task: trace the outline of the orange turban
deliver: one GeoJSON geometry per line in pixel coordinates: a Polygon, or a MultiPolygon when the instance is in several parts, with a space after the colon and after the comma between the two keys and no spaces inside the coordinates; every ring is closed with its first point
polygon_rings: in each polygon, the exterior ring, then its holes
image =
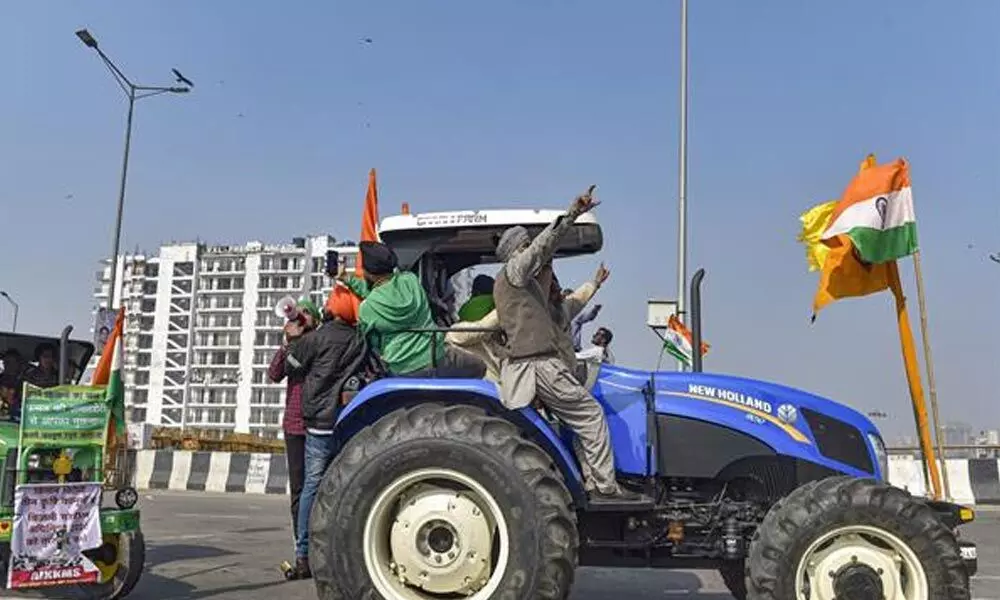
{"type": "Polygon", "coordinates": [[[338,281],[332,290],[324,306],[325,311],[331,315],[353,325],[357,323],[360,300],[347,286],[338,281]]]}

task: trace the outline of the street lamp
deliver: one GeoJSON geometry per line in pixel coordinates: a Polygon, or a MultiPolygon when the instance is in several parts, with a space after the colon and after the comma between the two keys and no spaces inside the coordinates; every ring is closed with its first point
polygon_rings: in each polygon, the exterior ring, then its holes
{"type": "Polygon", "coordinates": [[[0,295],[8,301],[12,306],[14,311],[13,315],[13,319],[12,332],[16,332],[17,323],[19,307],[18,305],[11,297],[6,291],[0,291],[0,295]]]}
{"type": "Polygon", "coordinates": [[[166,93],[182,94],[190,92],[194,84],[175,69],[172,71],[183,86],[144,86],[132,83],[100,48],[95,38],[84,28],[75,33],[85,46],[96,51],[128,98],[128,109],[124,151],[122,167],[111,262],[110,284],[107,308],[112,309],[116,286],[117,259],[120,247],[122,221],[134,107],[136,100],[166,93]]]}
{"type": "MultiPolygon", "coordinates": [[[[680,67],[680,120],[679,165],[678,224],[677,281],[677,312],[682,320],[686,320],[687,304],[685,297],[685,289],[688,285],[687,276],[687,240],[688,236],[687,213],[688,151],[688,6],[688,0],[681,0],[680,67]]],[[[678,361],[679,370],[685,370],[684,361],[678,361]]],[[[696,355],[699,349],[694,349],[696,355]]]]}

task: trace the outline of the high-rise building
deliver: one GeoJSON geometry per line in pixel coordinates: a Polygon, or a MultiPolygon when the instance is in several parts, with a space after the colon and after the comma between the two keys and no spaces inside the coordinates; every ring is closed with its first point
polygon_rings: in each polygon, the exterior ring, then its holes
{"type": "MultiPolygon", "coordinates": [[[[118,257],[114,306],[126,306],[125,363],[126,404],[131,421],[169,427],[206,429],[218,432],[252,433],[265,437],[280,437],[286,384],[272,384],[267,377],[267,366],[282,340],[284,320],[273,312],[276,304],[283,296],[308,296],[321,307],[334,283],[325,273],[327,250],[336,250],[353,269],[358,249],[354,243],[339,244],[330,236],[294,238],[290,244],[271,245],[257,242],[236,246],[211,246],[199,243],[178,243],[161,246],[155,255],[137,254],[118,257]]],[[[99,307],[107,307],[110,284],[111,261],[105,259],[94,295],[99,307]]]]}

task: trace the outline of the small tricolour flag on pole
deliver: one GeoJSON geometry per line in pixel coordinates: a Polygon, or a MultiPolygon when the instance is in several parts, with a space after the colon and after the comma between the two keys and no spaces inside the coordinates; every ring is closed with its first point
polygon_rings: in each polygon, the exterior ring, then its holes
{"type": "Polygon", "coordinates": [[[891,163],[863,168],[851,182],[834,209],[829,226],[821,237],[824,241],[831,240],[840,234],[849,237],[862,262],[870,264],[881,264],[911,255],[917,250],[917,235],[915,214],[908,163],[902,158],[891,163]]]}
{"type": "MultiPolygon", "coordinates": [[[[675,315],[671,315],[668,321],[667,327],[664,334],[664,349],[673,357],[687,365],[691,364],[693,355],[692,350],[692,337],[691,333],[681,321],[675,315]]],[[[702,341],[702,355],[707,354],[710,345],[702,341]]]]}

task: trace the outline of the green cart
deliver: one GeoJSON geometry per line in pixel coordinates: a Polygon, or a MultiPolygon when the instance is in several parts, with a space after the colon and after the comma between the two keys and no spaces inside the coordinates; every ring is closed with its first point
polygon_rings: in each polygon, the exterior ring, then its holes
{"type": "Polygon", "coordinates": [[[132,485],[132,472],[124,438],[115,425],[105,387],[78,385],[95,348],[90,342],[69,339],[70,326],[60,338],[4,333],[0,334],[0,357],[12,350],[29,360],[43,343],[59,348],[59,386],[41,388],[27,383],[20,388],[20,410],[6,411],[0,424],[0,588],[36,590],[54,587],[59,596],[108,600],[124,598],[134,589],[142,573],[145,554],[137,492],[132,485]]]}

